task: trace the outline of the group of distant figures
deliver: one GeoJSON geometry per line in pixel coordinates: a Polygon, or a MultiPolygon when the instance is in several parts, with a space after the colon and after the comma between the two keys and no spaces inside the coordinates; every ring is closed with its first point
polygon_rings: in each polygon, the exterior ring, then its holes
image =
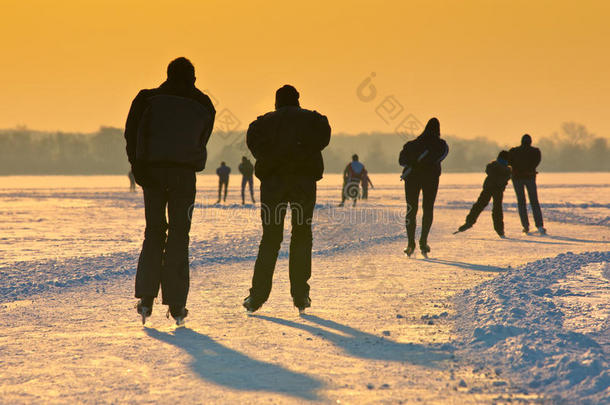
{"type": "MultiPolygon", "coordinates": [[[[206,168],[207,144],[213,129],[216,111],[209,97],[195,87],[195,69],[188,59],[181,57],[172,61],[167,67],[167,80],[157,88],[141,90],[132,102],[125,127],[126,150],[131,167],[132,190],[138,183],[143,189],[146,225],[143,245],[138,261],[135,283],[135,295],[138,299],[137,310],[144,322],[151,315],[154,301],[161,288],[163,304],[169,307],[168,312],[180,326],[188,314],[186,304],[189,287],[189,235],[196,192],[196,173],[206,168]]],[[[327,117],[315,111],[301,108],[298,91],[292,85],[284,85],[275,92],[275,109],[259,117],[250,124],[246,136],[246,144],[255,160],[255,166],[244,156],[239,168],[242,175],[242,203],[245,203],[245,186],[249,184],[251,198],[254,203],[253,172],[260,181],[260,201],[262,234],[249,293],[242,304],[248,312],[257,311],[267,300],[271,292],[273,275],[282,240],[286,213],[290,209],[292,229],[288,264],[291,294],[294,306],[302,311],[311,306],[309,279],[312,265],[312,221],[316,204],[317,184],[325,172],[322,151],[330,142],[331,130],[327,117]]],[[[439,119],[431,118],[420,136],[404,145],[399,157],[407,202],[406,225],[408,244],[404,252],[410,256],[415,248],[416,215],[421,191],[423,195],[423,219],[419,243],[423,254],[430,252],[428,237],[433,219],[433,210],[441,173],[441,163],[450,150],[441,136],[439,119]]],[[[508,180],[512,176],[524,232],[529,232],[524,188],[528,191],[537,228],[544,233],[542,218],[536,192],[536,168],[540,160],[540,151],[531,146],[531,137],[524,134],[521,146],[499,154],[498,158],[487,166],[487,176],[480,196],[458,232],[472,227],[481,212],[492,198],[494,206],[492,213],[496,232],[503,237],[502,198],[508,180]]],[[[355,154],[344,171],[341,206],[350,198],[355,206],[357,198],[368,199],[368,186],[374,187],[364,166],[355,154]]],[[[216,172],[219,178],[218,203],[225,202],[231,169],[223,161],[216,172]]]]}

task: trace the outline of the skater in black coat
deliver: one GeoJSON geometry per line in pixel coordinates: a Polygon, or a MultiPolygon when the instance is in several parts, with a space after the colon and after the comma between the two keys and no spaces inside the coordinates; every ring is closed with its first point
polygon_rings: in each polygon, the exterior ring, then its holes
{"type": "Polygon", "coordinates": [[[505,151],[501,151],[496,160],[488,164],[486,168],[487,177],[484,182],[482,190],[478,199],[474,204],[464,223],[455,233],[463,232],[472,227],[476,222],[481,213],[489,203],[492,198],[493,200],[492,216],[494,229],[501,238],[504,238],[503,208],[502,204],[503,196],[507,183],[511,176],[511,168],[508,163],[509,156],[509,152],[505,151]]]}
{"type": "Polygon", "coordinates": [[[404,145],[399,157],[399,163],[403,168],[403,173],[401,177],[405,182],[405,193],[407,205],[406,224],[408,243],[405,253],[410,257],[415,250],[415,242],[416,218],[420,191],[423,195],[422,206],[423,210],[422,227],[420,238],[420,249],[425,256],[431,250],[427,242],[433,219],[433,211],[441,173],[441,163],[448,153],[448,145],[440,136],[440,124],[437,118],[432,118],[428,122],[424,130],[420,136],[404,145]]]}

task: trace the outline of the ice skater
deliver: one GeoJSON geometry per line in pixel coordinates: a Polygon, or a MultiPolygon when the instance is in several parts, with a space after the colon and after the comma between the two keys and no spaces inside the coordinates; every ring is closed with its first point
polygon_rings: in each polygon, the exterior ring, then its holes
{"type": "Polygon", "coordinates": [[[130,190],[131,192],[135,192],[136,190],[136,183],[135,178],[132,171],[130,170],[128,173],[128,178],[130,182],[130,190]]]}
{"type": "Polygon", "coordinates": [[[521,146],[510,149],[509,154],[509,162],[512,167],[512,180],[517,199],[519,214],[524,233],[529,233],[529,223],[525,193],[525,188],[527,191],[536,227],[541,235],[547,234],[544,227],[542,214],[538,198],[536,181],[537,171],[536,169],[541,160],[541,154],[540,149],[531,146],[532,142],[532,138],[528,133],[522,136],[521,146]]]}
{"type": "Polygon", "coordinates": [[[370,178],[366,169],[364,169],[362,174],[361,181],[362,193],[361,198],[364,200],[368,200],[368,192],[369,184],[371,188],[375,188],[370,178]]]}
{"type": "Polygon", "coordinates": [[[245,190],[246,186],[248,184],[252,203],[255,203],[253,188],[253,177],[254,167],[250,161],[246,156],[242,156],[242,161],[238,167],[239,172],[242,174],[241,191],[242,205],[246,204],[245,203],[245,190]]]}
{"type": "Polygon", "coordinates": [[[428,244],[428,237],[433,220],[433,213],[441,172],[441,163],[448,153],[448,145],[441,137],[439,120],[433,117],[428,122],[422,134],[414,140],[408,142],[404,145],[399,157],[399,163],[403,168],[403,173],[401,177],[405,182],[405,194],[407,206],[406,221],[406,228],[408,239],[408,245],[404,251],[409,257],[413,254],[415,247],[416,216],[418,208],[420,190],[423,195],[422,207],[423,211],[422,225],[420,239],[420,250],[425,257],[431,250],[428,244]]]}
{"type": "Polygon", "coordinates": [[[272,286],[272,278],[283,236],[284,220],[289,204],[291,212],[292,231],[290,244],[289,265],[290,290],[294,305],[301,311],[311,306],[309,279],[311,274],[312,232],[312,220],[316,199],[316,182],[322,178],[324,167],[321,151],[329,144],[331,131],[327,118],[319,113],[301,108],[299,102],[299,93],[293,86],[285,85],[276,91],[275,110],[259,117],[251,123],[247,132],[247,145],[256,160],[255,174],[261,181],[260,192],[263,233],[255,265],[251,288],[248,296],[242,303],[249,313],[258,310],[268,299],[272,286]]]}
{"type": "Polygon", "coordinates": [[[484,181],[482,190],[477,200],[473,205],[470,212],[466,218],[465,222],[455,233],[463,232],[471,228],[476,222],[479,216],[493,198],[492,215],[493,225],[496,232],[501,238],[505,238],[503,216],[503,208],[502,204],[503,198],[503,194],[511,176],[511,168],[508,163],[509,157],[509,152],[505,151],[501,151],[496,160],[488,164],[485,171],[487,175],[484,181]]]}
{"type": "Polygon", "coordinates": [[[143,188],[146,224],[144,240],[138,263],[135,284],[135,296],[140,299],[137,305],[137,312],[141,315],[143,324],[152,312],[153,302],[161,287],[163,304],[169,306],[169,314],[181,325],[188,313],[186,304],[189,287],[189,234],[196,191],[196,172],[204,169],[207,155],[206,146],[213,129],[215,110],[209,97],[196,88],[194,67],[188,59],[181,57],[172,61],[167,68],[167,80],[157,88],[140,91],[132,103],[125,127],[126,150],[135,180],[143,188]]]}
{"type": "Polygon", "coordinates": [[[360,184],[362,175],[365,170],[364,165],[360,162],[357,154],[352,155],[352,161],[345,167],[343,174],[343,180],[342,197],[340,205],[338,206],[343,207],[346,200],[351,198],[353,201],[353,206],[356,206],[356,202],[360,195],[360,184]]]}
{"type": "Polygon", "coordinates": [[[226,202],[229,179],[231,168],[227,166],[223,160],[220,165],[217,169],[216,172],[218,176],[219,180],[218,191],[218,199],[215,204],[219,204],[221,201],[221,196],[223,202],[226,202]],[[221,194],[224,187],[224,196],[221,194]]]}

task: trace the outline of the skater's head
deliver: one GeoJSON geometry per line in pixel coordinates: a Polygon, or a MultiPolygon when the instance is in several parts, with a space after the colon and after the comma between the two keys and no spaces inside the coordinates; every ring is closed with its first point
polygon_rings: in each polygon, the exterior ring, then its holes
{"type": "Polygon", "coordinates": [[[521,141],[521,145],[524,146],[530,146],[532,143],[532,139],[530,135],[528,134],[524,134],[522,137],[521,141]]]}
{"type": "Polygon", "coordinates": [[[167,68],[167,81],[174,84],[187,85],[194,85],[196,79],[195,74],[195,70],[193,65],[187,58],[183,57],[179,57],[170,62],[167,68]]]}
{"type": "Polygon", "coordinates": [[[505,150],[503,150],[498,154],[497,161],[503,164],[507,165],[509,160],[509,152],[505,150]]]}
{"type": "Polygon", "coordinates": [[[352,161],[357,161],[359,160],[359,156],[356,154],[355,153],[352,157],[352,161]]]}
{"type": "Polygon", "coordinates": [[[242,156],[242,162],[244,162],[248,161],[248,158],[246,156],[242,156]]]}
{"type": "Polygon", "coordinates": [[[436,118],[431,118],[426,125],[426,126],[421,135],[423,137],[431,137],[440,138],[440,123],[438,119],[436,118]]]}
{"type": "Polygon", "coordinates": [[[294,106],[299,107],[299,94],[295,87],[287,84],[283,86],[276,91],[276,95],[275,108],[278,109],[287,106],[294,106]]]}
{"type": "Polygon", "coordinates": [[[227,165],[226,164],[225,161],[221,161],[220,165],[223,166],[227,165]]]}

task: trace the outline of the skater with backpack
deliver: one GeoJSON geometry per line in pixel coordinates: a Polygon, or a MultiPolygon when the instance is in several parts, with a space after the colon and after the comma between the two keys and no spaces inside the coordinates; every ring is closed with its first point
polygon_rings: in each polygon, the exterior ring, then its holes
{"type": "Polygon", "coordinates": [[[433,220],[434,205],[438,189],[441,172],[441,163],[448,154],[448,144],[441,138],[440,129],[440,124],[437,118],[432,118],[428,122],[421,135],[405,144],[399,156],[399,163],[403,168],[401,179],[404,180],[405,194],[407,206],[406,221],[406,228],[408,240],[408,244],[404,251],[409,257],[413,254],[415,247],[416,216],[418,208],[420,191],[423,195],[422,203],[423,213],[421,233],[419,242],[421,252],[425,257],[431,250],[427,240],[433,220]]]}
{"type": "Polygon", "coordinates": [[[255,159],[255,174],[260,180],[261,215],[263,232],[255,265],[249,296],[243,301],[243,305],[249,313],[259,309],[268,299],[272,286],[272,278],[283,236],[284,220],[288,206],[291,211],[292,231],[290,243],[289,266],[290,290],[294,305],[301,311],[311,306],[309,279],[311,275],[312,235],[312,219],[315,207],[317,183],[322,177],[324,169],[323,159],[321,151],[329,144],[331,131],[327,118],[317,112],[301,108],[299,102],[299,93],[293,86],[285,85],[276,91],[275,110],[257,118],[249,127],[247,133],[247,145],[255,159]]]}
{"type": "Polygon", "coordinates": [[[125,128],[126,150],[135,180],[143,188],[146,224],[144,240],[137,267],[135,283],[135,297],[140,299],[137,305],[137,312],[141,315],[143,324],[152,313],[153,302],[161,287],[163,304],[169,306],[168,316],[172,316],[181,325],[188,313],[186,304],[189,287],[189,234],[196,190],[196,172],[204,169],[207,155],[206,147],[214,125],[215,110],[209,97],[196,88],[194,67],[188,59],[181,57],[172,61],[167,68],[167,80],[156,89],[141,90],[132,102],[125,128]]]}
{"type": "Polygon", "coordinates": [[[338,207],[343,207],[345,202],[348,198],[353,200],[353,206],[356,206],[357,199],[360,195],[360,185],[362,176],[365,172],[365,167],[359,160],[358,154],[354,154],[352,157],[352,161],[346,166],[343,173],[343,177],[342,200],[338,207]]]}
{"type": "Polygon", "coordinates": [[[495,161],[493,161],[486,166],[486,172],[487,176],[484,181],[482,190],[479,197],[472,207],[470,212],[466,218],[465,222],[454,234],[468,230],[475,224],[479,216],[493,198],[492,216],[494,229],[501,238],[505,238],[503,216],[503,208],[502,204],[503,196],[507,183],[511,176],[511,168],[508,163],[509,157],[509,152],[505,151],[501,151],[495,161]]]}

